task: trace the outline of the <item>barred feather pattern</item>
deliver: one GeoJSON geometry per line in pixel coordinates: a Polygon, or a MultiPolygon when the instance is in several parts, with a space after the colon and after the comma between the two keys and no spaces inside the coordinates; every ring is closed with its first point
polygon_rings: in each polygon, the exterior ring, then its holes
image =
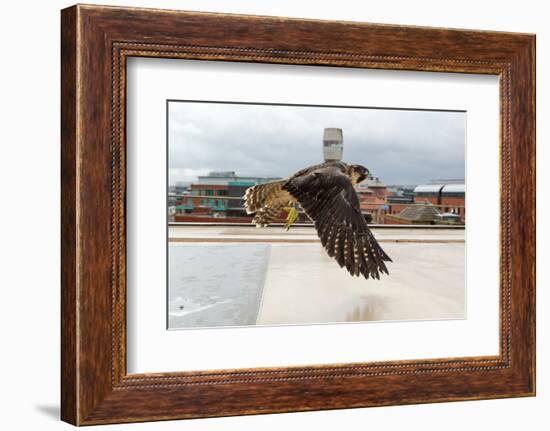
{"type": "Polygon", "coordinates": [[[280,207],[272,207],[268,206],[264,207],[257,212],[256,212],[252,221],[257,227],[265,227],[272,223],[281,217],[281,214],[283,206],[282,204],[280,207]]]}
{"type": "Polygon", "coordinates": [[[287,180],[273,182],[254,186],[247,189],[245,193],[245,207],[247,214],[255,213],[253,222],[258,227],[265,227],[280,217],[283,207],[291,205],[297,201],[287,191],[282,188],[287,180]]]}

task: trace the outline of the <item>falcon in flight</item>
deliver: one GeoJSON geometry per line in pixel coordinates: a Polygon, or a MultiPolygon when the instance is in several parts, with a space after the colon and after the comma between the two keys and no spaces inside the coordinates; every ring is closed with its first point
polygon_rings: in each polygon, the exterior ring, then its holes
{"type": "Polygon", "coordinates": [[[379,279],[381,273],[389,274],[385,262],[391,260],[380,246],[370,230],[360,209],[359,199],[353,186],[369,177],[369,171],[361,165],[351,165],[341,162],[327,162],[306,168],[285,179],[247,188],[245,196],[245,207],[248,214],[255,214],[252,221],[258,227],[265,227],[278,218],[284,209],[288,214],[285,226],[287,230],[297,218],[298,214],[296,208],[297,204],[302,207],[307,216],[312,220],[322,244],[329,256],[333,258],[352,275],[379,279]]]}

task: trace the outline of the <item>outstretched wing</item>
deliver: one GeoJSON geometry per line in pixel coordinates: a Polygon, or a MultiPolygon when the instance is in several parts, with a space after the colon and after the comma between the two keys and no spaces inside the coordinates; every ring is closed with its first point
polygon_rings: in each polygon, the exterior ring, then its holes
{"type": "Polygon", "coordinates": [[[391,261],[387,254],[383,251],[371,232],[361,211],[358,197],[349,178],[337,167],[322,167],[304,175],[291,178],[283,187],[296,198],[306,213],[313,221],[322,244],[330,256],[335,258],[341,267],[345,266],[352,275],[362,275],[366,278],[372,277],[379,279],[381,273],[389,274],[384,261],[391,261]]]}

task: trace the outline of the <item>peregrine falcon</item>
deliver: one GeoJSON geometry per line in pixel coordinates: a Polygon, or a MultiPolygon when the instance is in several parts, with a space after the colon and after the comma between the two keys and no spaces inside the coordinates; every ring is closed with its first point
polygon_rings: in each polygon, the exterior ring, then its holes
{"type": "Polygon", "coordinates": [[[284,209],[288,214],[285,227],[289,228],[299,215],[295,206],[300,205],[306,214],[313,222],[322,244],[329,256],[333,258],[353,276],[361,275],[367,279],[370,277],[379,279],[381,273],[389,274],[385,262],[391,260],[380,246],[370,230],[361,212],[359,199],[353,186],[368,177],[369,171],[363,166],[334,161],[311,166],[299,171],[290,177],[282,180],[254,186],[247,189],[244,197],[247,214],[255,213],[252,222],[258,227],[265,227],[278,218],[284,209]]]}

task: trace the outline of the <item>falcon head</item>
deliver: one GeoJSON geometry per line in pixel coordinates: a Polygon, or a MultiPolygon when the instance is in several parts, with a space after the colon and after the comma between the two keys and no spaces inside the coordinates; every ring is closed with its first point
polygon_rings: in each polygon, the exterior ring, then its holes
{"type": "Polygon", "coordinates": [[[369,177],[370,173],[368,169],[365,167],[361,165],[355,164],[353,164],[348,166],[348,175],[350,178],[353,185],[357,184],[369,177]]]}

